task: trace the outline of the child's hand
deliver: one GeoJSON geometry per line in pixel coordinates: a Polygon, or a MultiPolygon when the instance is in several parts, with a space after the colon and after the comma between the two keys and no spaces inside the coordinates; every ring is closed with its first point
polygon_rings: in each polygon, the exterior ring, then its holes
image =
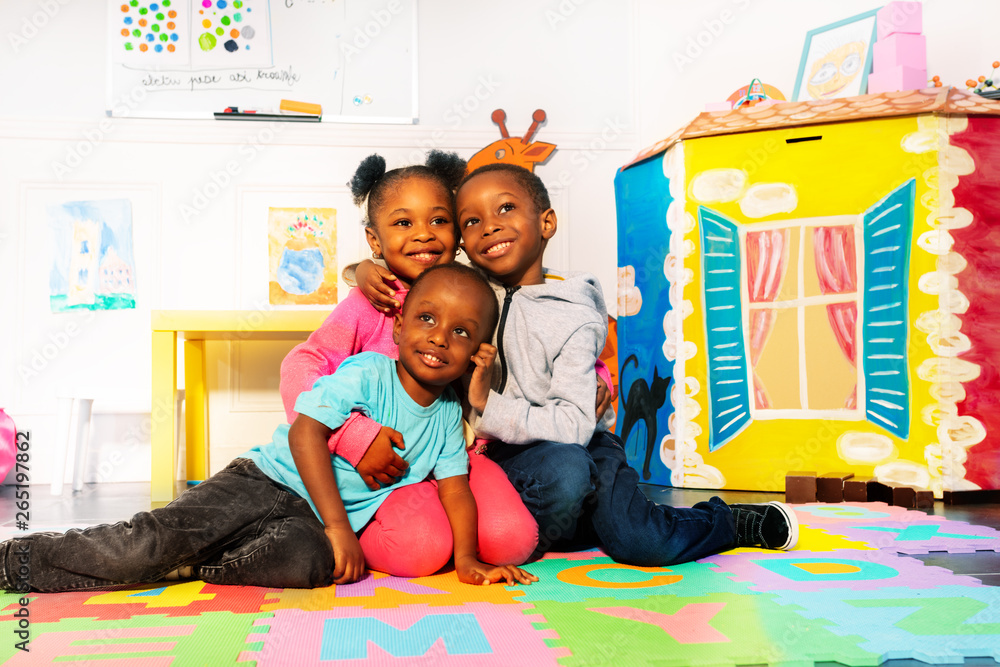
{"type": "Polygon", "coordinates": [[[602,377],[598,374],[597,379],[596,406],[596,417],[599,422],[600,420],[610,407],[615,397],[613,392],[602,377]]]}
{"type": "Polygon", "coordinates": [[[376,310],[385,313],[391,313],[393,309],[400,309],[400,304],[394,297],[396,292],[388,283],[395,281],[396,277],[389,269],[378,265],[367,259],[358,264],[355,271],[355,277],[358,287],[376,310]]]}
{"type": "Polygon", "coordinates": [[[538,581],[538,577],[516,566],[511,565],[501,566],[492,566],[470,558],[456,563],[456,570],[459,580],[464,583],[475,585],[484,585],[504,581],[509,585],[519,584],[530,585],[533,581],[538,581]]]}
{"type": "Polygon", "coordinates": [[[467,392],[467,397],[470,405],[480,413],[484,410],[491,389],[492,367],[497,354],[497,348],[489,343],[482,343],[476,354],[472,356],[472,362],[475,366],[467,392]]]}
{"type": "Polygon", "coordinates": [[[393,448],[405,449],[403,436],[397,431],[383,425],[376,437],[358,464],[356,469],[368,487],[372,490],[378,490],[380,485],[390,485],[396,483],[408,468],[408,463],[395,452],[393,448]]]}
{"type": "Polygon", "coordinates": [[[328,526],[324,529],[333,549],[334,560],[333,583],[338,584],[346,584],[356,582],[364,575],[365,567],[365,559],[359,540],[350,527],[328,526]]]}

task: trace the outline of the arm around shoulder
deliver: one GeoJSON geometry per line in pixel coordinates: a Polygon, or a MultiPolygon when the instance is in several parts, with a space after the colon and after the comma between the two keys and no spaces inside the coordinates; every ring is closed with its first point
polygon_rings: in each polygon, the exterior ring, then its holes
{"type": "Polygon", "coordinates": [[[498,439],[511,444],[525,444],[541,440],[567,443],[588,444],[596,428],[594,404],[596,393],[596,381],[595,364],[599,353],[598,340],[603,345],[604,330],[599,322],[581,326],[565,343],[551,365],[551,373],[544,398],[536,402],[492,391],[483,412],[474,424],[478,436],[498,439]]]}

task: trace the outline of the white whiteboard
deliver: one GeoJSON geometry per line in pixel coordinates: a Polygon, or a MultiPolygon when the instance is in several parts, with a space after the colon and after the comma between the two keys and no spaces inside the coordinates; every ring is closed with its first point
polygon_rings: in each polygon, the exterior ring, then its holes
{"type": "Polygon", "coordinates": [[[176,118],[209,118],[228,107],[276,112],[282,98],[321,105],[325,122],[414,123],[417,117],[416,52],[416,0],[108,0],[108,93],[106,107],[109,116],[176,118]]]}

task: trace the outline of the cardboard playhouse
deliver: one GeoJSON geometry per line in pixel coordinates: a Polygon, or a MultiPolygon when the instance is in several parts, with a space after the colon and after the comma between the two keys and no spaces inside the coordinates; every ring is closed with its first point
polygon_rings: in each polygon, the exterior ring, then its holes
{"type": "Polygon", "coordinates": [[[948,87],[704,113],[620,169],[615,182],[618,224],[618,352],[620,392],[617,430],[644,482],[679,487],[783,491],[786,471],[845,472],[941,493],[1000,489],[1000,162],[1000,103],[948,87]]]}

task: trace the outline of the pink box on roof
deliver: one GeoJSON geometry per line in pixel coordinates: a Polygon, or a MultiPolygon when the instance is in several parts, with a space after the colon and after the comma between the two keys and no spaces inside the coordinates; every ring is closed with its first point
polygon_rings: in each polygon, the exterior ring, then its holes
{"type": "Polygon", "coordinates": [[[886,38],[875,43],[873,49],[873,57],[874,71],[880,71],[898,66],[904,66],[917,69],[926,69],[926,39],[923,34],[895,33],[886,38]]]}
{"type": "Polygon", "coordinates": [[[926,69],[920,69],[900,65],[895,67],[875,71],[868,75],[868,94],[921,89],[927,87],[927,76],[926,69]]]}
{"type": "Polygon", "coordinates": [[[922,7],[920,2],[893,1],[887,4],[878,11],[876,16],[877,34],[877,40],[882,40],[893,34],[899,33],[920,34],[922,30],[922,7]]]}

